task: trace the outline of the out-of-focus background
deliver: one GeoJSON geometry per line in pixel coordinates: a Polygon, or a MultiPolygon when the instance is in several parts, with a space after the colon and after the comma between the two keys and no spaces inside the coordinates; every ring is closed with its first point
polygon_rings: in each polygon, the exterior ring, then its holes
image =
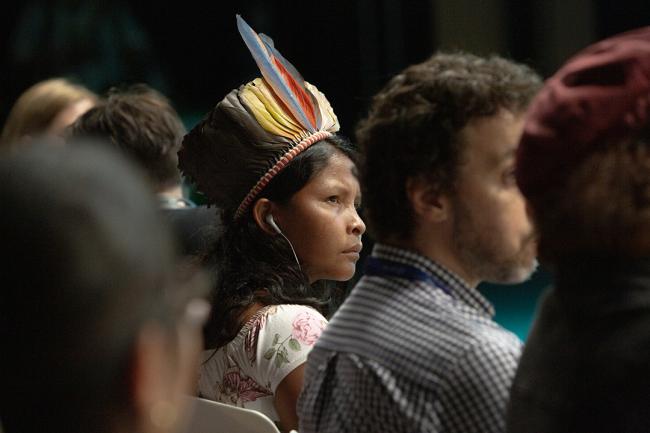
{"type": "MultiPolygon", "coordinates": [[[[231,89],[257,76],[258,71],[236,29],[235,14],[240,13],[256,31],[269,34],[285,57],[295,64],[305,78],[314,83],[329,97],[340,119],[343,134],[352,137],[355,124],[364,115],[371,96],[394,74],[409,64],[422,61],[437,49],[461,49],[481,54],[495,53],[528,63],[546,77],[576,51],[597,40],[623,31],[650,24],[650,3],[646,0],[332,0],[311,1],[305,0],[196,1],[169,2],[102,0],[26,0],[4,5],[0,18],[0,122],[4,122],[11,106],[20,93],[35,82],[54,76],[68,77],[100,93],[113,86],[145,82],[161,91],[171,99],[189,129],[231,89]]],[[[524,339],[527,335],[539,295],[551,282],[550,274],[542,269],[527,283],[515,286],[484,285],[481,290],[496,304],[498,321],[524,339]]]]}

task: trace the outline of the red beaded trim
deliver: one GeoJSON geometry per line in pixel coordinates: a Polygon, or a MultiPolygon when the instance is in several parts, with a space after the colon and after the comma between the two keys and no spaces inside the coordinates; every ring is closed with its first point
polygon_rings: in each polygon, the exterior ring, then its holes
{"type": "Polygon", "coordinates": [[[266,172],[249,192],[239,206],[235,214],[235,220],[242,216],[257,196],[279,172],[280,172],[299,154],[315,143],[331,136],[332,134],[326,131],[319,131],[300,142],[288,151],[266,172]]]}

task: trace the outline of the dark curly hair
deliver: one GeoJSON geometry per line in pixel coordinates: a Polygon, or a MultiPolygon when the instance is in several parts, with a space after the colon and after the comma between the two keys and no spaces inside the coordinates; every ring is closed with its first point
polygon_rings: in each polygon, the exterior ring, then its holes
{"type": "Polygon", "coordinates": [[[368,117],[358,125],[356,135],[362,151],[361,182],[363,188],[365,215],[371,234],[379,240],[395,237],[406,239],[411,235],[413,226],[412,209],[407,197],[405,186],[409,178],[423,176],[442,191],[452,191],[463,148],[457,137],[459,132],[473,118],[492,115],[503,109],[518,113],[525,109],[541,86],[541,78],[529,67],[495,56],[484,58],[465,53],[439,53],[422,63],[410,66],[390,81],[374,98],[368,117]]]}
{"type": "MultiPolygon", "coordinates": [[[[234,206],[220,209],[223,225],[222,230],[205,258],[206,265],[215,270],[216,282],[212,294],[213,310],[204,331],[206,347],[213,348],[221,347],[235,337],[239,329],[239,316],[246,307],[257,302],[265,305],[288,304],[300,304],[312,306],[326,315],[332,300],[332,286],[323,280],[310,285],[307,276],[297,264],[290,246],[281,236],[268,234],[255,223],[250,210],[238,220],[233,219],[234,206]]],[[[333,136],[315,144],[297,156],[283,171],[278,174],[260,194],[257,198],[265,198],[284,205],[316,175],[324,168],[335,153],[341,152],[356,163],[356,152],[348,141],[338,136],[333,136]]]]}

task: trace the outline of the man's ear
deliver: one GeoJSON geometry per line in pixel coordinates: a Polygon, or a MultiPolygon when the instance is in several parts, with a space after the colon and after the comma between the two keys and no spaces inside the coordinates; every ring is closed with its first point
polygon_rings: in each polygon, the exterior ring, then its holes
{"type": "Polygon", "coordinates": [[[441,192],[440,186],[431,182],[422,176],[408,178],[406,184],[406,193],[412,207],[414,214],[420,219],[435,223],[443,222],[449,218],[450,214],[450,201],[447,195],[441,192]]]}
{"type": "Polygon", "coordinates": [[[268,215],[272,214],[273,205],[271,201],[266,198],[259,198],[254,204],[251,210],[253,219],[260,228],[268,234],[275,235],[276,231],[271,227],[267,220],[268,215]]]}

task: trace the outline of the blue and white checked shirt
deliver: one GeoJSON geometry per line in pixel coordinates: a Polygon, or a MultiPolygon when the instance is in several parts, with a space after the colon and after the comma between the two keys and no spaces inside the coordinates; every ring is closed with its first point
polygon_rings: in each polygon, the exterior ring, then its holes
{"type": "Polygon", "coordinates": [[[505,413],[509,390],[521,351],[521,342],[516,336],[502,328],[493,321],[494,308],[477,290],[468,287],[459,278],[427,258],[413,252],[376,243],[371,256],[412,266],[431,275],[446,286],[446,291],[428,281],[416,281],[390,276],[364,276],[334,316],[309,356],[303,391],[298,403],[301,433],[430,432],[488,433],[505,431],[505,413]]]}

